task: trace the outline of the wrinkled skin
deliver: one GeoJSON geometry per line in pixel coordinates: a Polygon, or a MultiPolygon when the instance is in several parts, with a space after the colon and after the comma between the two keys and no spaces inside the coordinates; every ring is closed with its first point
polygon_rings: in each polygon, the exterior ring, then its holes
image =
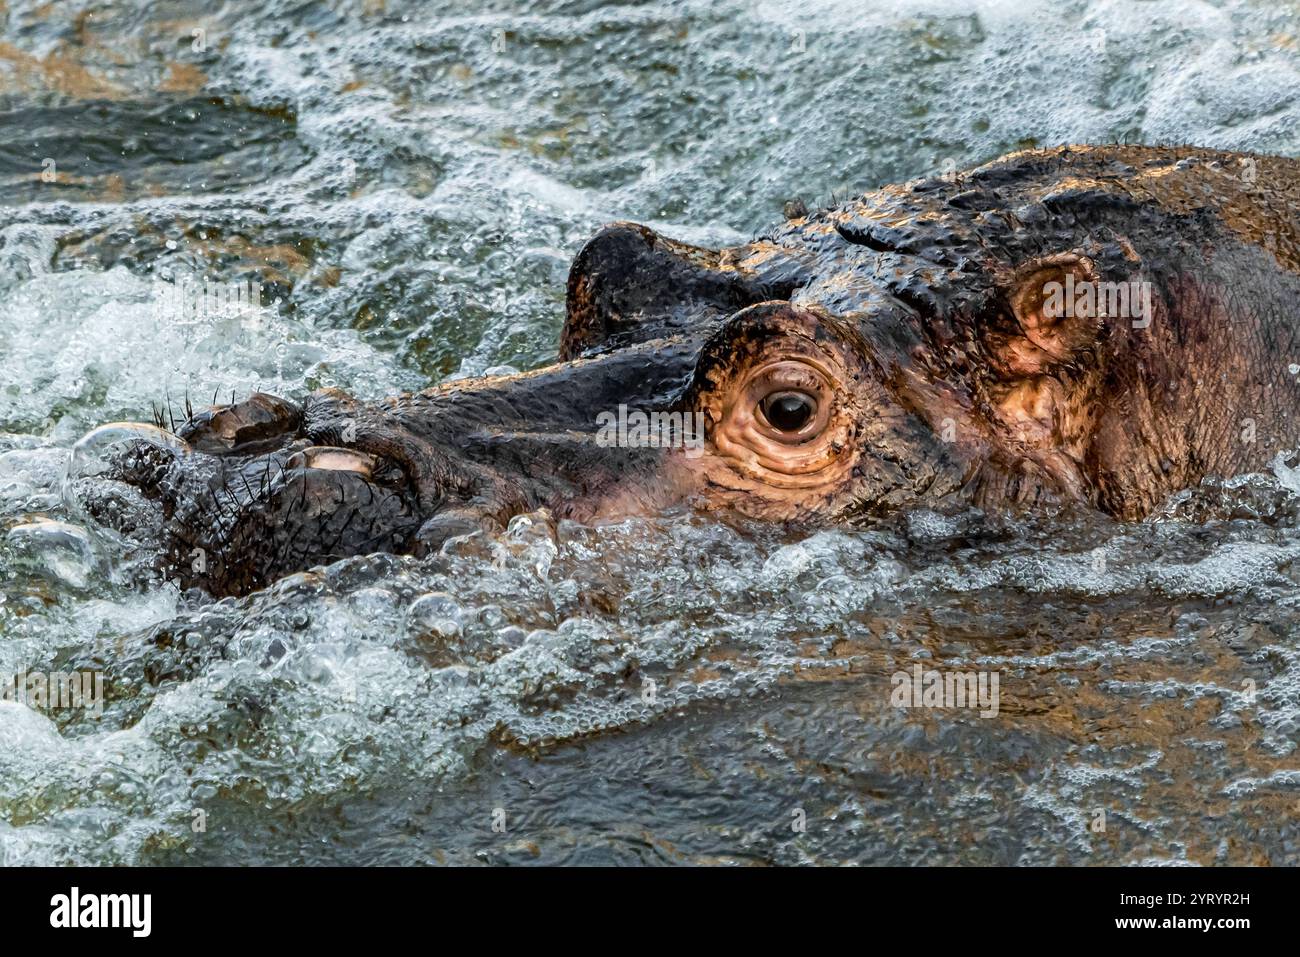
{"type": "Polygon", "coordinates": [[[1300,360],[1300,161],[1184,148],[1073,147],[1017,153],[964,174],[886,187],[840,206],[790,220],[750,244],[716,251],[686,246],[629,223],[607,226],[586,244],[573,263],[559,364],[521,375],[465,380],[367,405],[327,389],[297,404],[263,395],[198,414],[176,432],[193,448],[185,455],[142,444],[122,459],[120,474],[159,502],[165,519],[166,563],[183,582],[220,594],[239,594],[316,563],[371,551],[426,552],[448,539],[540,507],[583,521],[688,504],[767,519],[830,522],[867,518],[909,505],[966,502],[990,509],[1077,503],[1127,519],[1139,519],[1170,493],[1210,475],[1256,469],[1296,443],[1300,388],[1287,366],[1300,360]],[[597,440],[597,414],[629,410],[702,413],[706,440],[698,456],[683,448],[605,447],[597,440]],[[1050,310],[1044,301],[1051,282],[1150,283],[1150,314],[1050,310]],[[190,558],[201,547],[206,558],[199,572],[190,558]]]}

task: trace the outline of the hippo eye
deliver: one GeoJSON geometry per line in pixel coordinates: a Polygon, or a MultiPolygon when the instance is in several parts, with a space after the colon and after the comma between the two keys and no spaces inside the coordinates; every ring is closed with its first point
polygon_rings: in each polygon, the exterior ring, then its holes
{"type": "Polygon", "coordinates": [[[803,392],[784,390],[769,394],[759,404],[759,408],[764,418],[771,427],[783,433],[796,433],[803,429],[816,416],[817,402],[813,397],[803,392]]]}

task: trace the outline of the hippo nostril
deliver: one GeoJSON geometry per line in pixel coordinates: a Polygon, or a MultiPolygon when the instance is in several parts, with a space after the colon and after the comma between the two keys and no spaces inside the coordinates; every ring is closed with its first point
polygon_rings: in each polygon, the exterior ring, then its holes
{"type": "Polygon", "coordinates": [[[313,446],[294,453],[286,462],[286,468],[308,468],[322,470],[352,472],[369,479],[375,472],[376,459],[368,454],[354,449],[326,446],[313,446]]]}
{"type": "Polygon", "coordinates": [[[301,422],[301,410],[292,402],[264,393],[255,393],[246,400],[233,405],[217,407],[196,414],[177,430],[177,434],[191,443],[197,450],[218,455],[266,451],[280,444],[285,437],[293,433],[301,422]]]}

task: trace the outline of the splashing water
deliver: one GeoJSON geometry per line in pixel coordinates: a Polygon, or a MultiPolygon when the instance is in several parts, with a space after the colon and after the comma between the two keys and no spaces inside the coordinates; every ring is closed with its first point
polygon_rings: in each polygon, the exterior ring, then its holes
{"type": "Polygon", "coordinates": [[[95,427],[258,388],[293,396],[330,384],[369,398],[496,367],[534,368],[554,357],[568,262],[581,241],[606,220],[636,219],[692,243],[735,243],[780,216],[781,207],[982,161],[1019,145],[1126,138],[1295,154],[1300,146],[1296,4],[912,2],[869,10],[845,1],[640,4],[267,4],[176,21],[132,0],[88,19],[77,1],[56,7],[17,1],[0,13],[17,54],[0,56],[0,107],[28,131],[0,151],[0,674],[94,670],[105,675],[104,713],[0,701],[0,864],[235,862],[1297,863],[1300,858],[1300,601],[1296,471],[1281,457],[1270,474],[1205,482],[1138,526],[1082,517],[1012,523],[976,512],[907,514],[880,528],[795,532],[678,513],[593,527],[524,515],[499,536],[460,538],[431,560],[372,555],[297,574],[245,599],[216,601],[121,572],[134,559],[86,530],[64,486],[93,472],[105,445],[142,434],[139,426],[95,427]],[[925,670],[999,675],[998,711],[895,706],[898,679],[919,664],[925,670]],[[160,307],[159,283],[245,281],[261,284],[261,307],[188,316],[160,307]]]}

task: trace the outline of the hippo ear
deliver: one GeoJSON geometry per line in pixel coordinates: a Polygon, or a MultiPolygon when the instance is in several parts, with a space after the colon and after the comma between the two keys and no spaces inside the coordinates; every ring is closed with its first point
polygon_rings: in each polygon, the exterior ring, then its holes
{"type": "Polygon", "coordinates": [[[602,229],[586,243],[573,262],[567,287],[566,318],[559,350],[560,360],[571,360],[587,352],[649,341],[692,329],[706,316],[720,318],[770,296],[759,280],[730,261],[727,250],[717,251],[673,241],[641,225],[617,222],[602,229]]]}
{"type": "Polygon", "coordinates": [[[1069,361],[1096,341],[1101,328],[1101,317],[1098,307],[1096,274],[1091,261],[1075,253],[1065,253],[1030,262],[1016,271],[1010,283],[1009,295],[1012,312],[1024,335],[1033,346],[1045,353],[1043,365],[1069,361]]]}

